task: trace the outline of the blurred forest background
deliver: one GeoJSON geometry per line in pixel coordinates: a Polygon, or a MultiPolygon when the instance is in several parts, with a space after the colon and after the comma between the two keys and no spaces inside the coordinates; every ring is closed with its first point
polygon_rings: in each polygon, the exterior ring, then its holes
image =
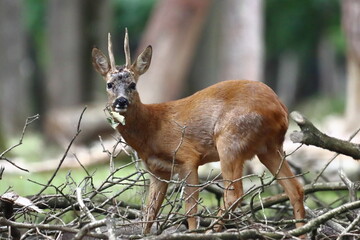
{"type": "Polygon", "coordinates": [[[101,78],[93,69],[91,63],[91,50],[95,45],[106,52],[107,33],[112,32],[117,64],[124,64],[123,39],[125,26],[129,30],[132,58],[147,45],[152,45],[154,50],[152,65],[147,73],[140,79],[139,88],[140,95],[144,103],[165,101],[185,96],[216,82],[229,79],[247,79],[265,82],[272,87],[291,110],[298,109],[315,118],[321,118],[328,114],[339,114],[344,117],[346,126],[353,131],[357,127],[360,113],[360,1],[354,0],[228,0],[224,1],[208,0],[92,0],[0,0],[0,146],[4,147],[9,139],[17,138],[27,117],[39,113],[41,117],[36,126],[36,131],[47,136],[45,141],[60,143],[71,138],[75,132],[78,116],[85,105],[90,106],[84,117],[84,140],[96,139],[101,131],[112,129],[107,125],[103,111],[106,101],[105,86],[101,78]]]}
{"type": "MultiPolygon", "coordinates": [[[[89,0],[0,0],[0,195],[11,190],[21,195],[33,195],[38,192],[32,199],[36,202],[43,193],[74,196],[75,190],[82,188],[85,197],[112,196],[95,207],[100,209],[121,195],[119,203],[134,203],[140,206],[144,201],[147,172],[139,170],[136,154],[132,154],[132,164],[127,161],[111,162],[115,157],[121,158],[128,153],[107,121],[104,111],[107,99],[104,82],[91,65],[91,51],[94,45],[107,54],[107,33],[111,33],[117,65],[124,64],[123,41],[125,27],[129,32],[132,61],[147,45],[153,45],[153,56],[150,68],[139,80],[138,90],[143,103],[161,102],[180,98],[220,81],[231,79],[246,79],[265,82],[275,91],[291,111],[298,110],[309,118],[326,134],[348,140],[360,127],[360,0],[89,0]],[[27,127],[23,143],[21,136],[26,118],[40,114],[40,119],[27,127]],[[79,118],[85,106],[88,106],[81,119],[81,133],[77,132],[79,118]]],[[[284,144],[288,159],[304,184],[315,183],[320,178],[328,184],[338,179],[338,170],[343,168],[349,178],[360,180],[360,162],[319,148],[292,143],[287,137],[284,144]]],[[[328,194],[307,198],[307,205],[319,212],[326,212],[320,202],[327,200],[332,208],[336,204],[342,204],[349,198],[341,192],[330,190],[328,194]]],[[[220,203],[209,193],[202,191],[205,206],[216,206],[220,203]]],[[[258,170],[259,186],[263,185],[264,170],[254,159],[250,168],[258,170]]],[[[201,177],[219,172],[219,166],[207,164],[206,171],[198,170],[201,177]]],[[[249,179],[245,188],[252,188],[254,179],[249,179]]],[[[53,219],[39,215],[45,224],[53,219]]],[[[72,214],[81,224],[85,222],[76,214],[72,214]]],[[[123,216],[128,216],[128,205],[123,205],[126,210],[123,216]]],[[[352,139],[359,144],[360,135],[352,139]]],[[[346,229],[351,225],[341,220],[346,229]]],[[[17,222],[30,219],[26,215],[17,222]]],[[[66,209],[59,214],[68,214],[66,209]]],[[[289,132],[298,126],[291,126],[289,132]]],[[[360,215],[354,211],[353,216],[360,215]]]]}

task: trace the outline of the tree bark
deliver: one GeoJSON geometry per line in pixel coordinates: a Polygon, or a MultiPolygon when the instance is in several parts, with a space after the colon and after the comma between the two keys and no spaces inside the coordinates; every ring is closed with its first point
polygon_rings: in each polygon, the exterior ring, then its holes
{"type": "MultiPolygon", "coordinates": [[[[97,46],[106,49],[107,33],[111,32],[110,21],[112,14],[109,0],[100,0],[88,2],[84,0],[69,0],[59,1],[53,0],[48,3],[49,11],[48,39],[49,55],[46,84],[46,110],[44,127],[49,138],[63,141],[73,134],[75,129],[74,124],[76,121],[73,117],[64,115],[64,113],[71,113],[76,110],[83,108],[82,103],[87,103],[96,98],[104,99],[99,101],[105,103],[105,95],[102,93],[97,96],[94,95],[105,86],[91,65],[91,51],[92,47],[97,46]]],[[[86,140],[94,140],[92,133],[96,133],[108,127],[105,122],[104,115],[101,114],[102,107],[97,107],[98,113],[98,117],[92,118],[86,121],[90,124],[89,135],[85,133],[86,140]]]]}
{"type": "Polygon", "coordinates": [[[347,83],[346,106],[346,117],[350,128],[358,126],[358,122],[360,118],[360,62],[354,57],[350,54],[348,54],[347,61],[347,83]]]}
{"type": "Polygon", "coordinates": [[[161,0],[156,6],[148,25],[138,52],[143,50],[148,45],[152,45],[154,50],[153,55],[152,62],[148,72],[141,77],[138,87],[142,101],[146,103],[153,102],[160,102],[174,99],[179,97],[184,86],[184,80],[191,66],[192,60],[200,35],[204,21],[207,15],[210,0],[195,1],[191,0],[161,0]]]}
{"type": "Polygon", "coordinates": [[[295,103],[296,99],[296,92],[298,84],[299,75],[300,67],[300,61],[299,57],[295,52],[291,51],[287,51],[280,55],[279,63],[278,68],[278,81],[276,91],[283,102],[286,106],[291,106],[295,103]]]}
{"type": "Polygon", "coordinates": [[[352,157],[356,160],[360,160],[360,144],[356,144],[346,141],[334,138],[327,135],[321,132],[308,120],[298,112],[292,112],[290,115],[293,120],[297,123],[301,130],[301,132],[295,131],[290,135],[291,140],[295,143],[300,143],[308,145],[311,145],[323,148],[332,151],[352,157]]]}
{"type": "Polygon", "coordinates": [[[338,95],[340,89],[344,89],[342,84],[341,84],[339,71],[338,67],[336,63],[336,50],[334,45],[331,41],[328,36],[320,38],[318,49],[319,74],[320,85],[319,87],[322,94],[329,97],[338,95]]]}
{"type": "Polygon", "coordinates": [[[48,22],[48,30],[49,62],[47,76],[47,108],[54,108],[81,103],[81,50],[81,22],[81,1],[66,0],[60,1],[53,0],[49,1],[48,10],[49,17],[48,22]]]}
{"type": "Polygon", "coordinates": [[[7,135],[14,134],[23,124],[24,119],[30,114],[31,103],[29,97],[29,83],[28,79],[29,71],[29,63],[26,55],[25,46],[25,34],[22,22],[22,16],[21,14],[23,5],[22,1],[16,0],[2,0],[0,3],[0,50],[1,54],[0,63],[0,117],[1,127],[0,132],[4,131],[7,135]]]}
{"type": "Polygon", "coordinates": [[[219,66],[220,67],[219,76],[219,80],[236,79],[245,79],[259,81],[263,80],[263,0],[244,0],[240,1],[236,0],[228,0],[221,3],[220,7],[221,11],[220,46],[219,57],[220,61],[219,66]]]}
{"type": "Polygon", "coordinates": [[[196,49],[196,54],[189,78],[189,91],[193,92],[223,80],[236,79],[263,80],[263,0],[247,1],[228,0],[226,1],[213,1],[212,7],[206,22],[200,43],[196,49]]]}
{"type": "Polygon", "coordinates": [[[78,33],[83,36],[81,47],[81,75],[81,100],[84,102],[92,101],[102,95],[101,99],[104,99],[105,96],[102,91],[100,96],[95,96],[99,89],[104,89],[104,83],[96,71],[94,71],[91,61],[91,51],[94,46],[98,47],[101,49],[107,49],[107,34],[112,31],[113,8],[112,8],[110,0],[94,0],[90,1],[82,0],[82,9],[80,13],[81,17],[81,32],[78,33]]]}
{"type": "Polygon", "coordinates": [[[356,0],[342,0],[342,22],[346,38],[347,46],[347,57],[348,61],[347,74],[347,91],[346,116],[348,120],[348,125],[358,125],[358,120],[360,117],[360,24],[359,26],[360,18],[360,1],[356,0]]]}

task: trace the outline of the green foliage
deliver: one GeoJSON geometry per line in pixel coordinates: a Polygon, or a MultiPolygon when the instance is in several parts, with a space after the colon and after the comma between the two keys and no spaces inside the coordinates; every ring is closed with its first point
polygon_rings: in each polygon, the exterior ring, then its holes
{"type": "Polygon", "coordinates": [[[296,109],[302,113],[307,117],[310,119],[315,120],[322,120],[322,119],[330,114],[335,114],[342,115],[345,108],[345,98],[342,96],[333,97],[325,96],[319,96],[319,95],[307,99],[307,100],[303,102],[296,107],[296,109]]]}
{"type": "MultiPolygon", "coordinates": [[[[340,26],[340,8],[338,0],[303,0],[299,1],[287,0],[267,0],[265,5],[266,9],[265,24],[266,28],[265,29],[267,52],[270,56],[278,54],[289,49],[292,49],[300,53],[315,48],[319,38],[323,35],[328,35],[339,34],[340,26]]],[[[342,48],[342,45],[336,45],[342,48]]]]}
{"type": "Polygon", "coordinates": [[[45,19],[46,15],[45,14],[47,1],[43,0],[27,0],[26,2],[25,0],[24,11],[24,23],[26,27],[33,36],[36,37],[43,34],[43,30],[45,26],[45,19]]]}
{"type": "MultiPolygon", "coordinates": [[[[34,162],[39,160],[40,159],[44,159],[44,157],[49,156],[50,156],[50,154],[54,153],[53,148],[49,146],[49,145],[45,147],[46,144],[42,138],[44,137],[37,133],[29,131],[25,135],[22,143],[19,147],[15,148],[9,153],[11,156],[15,156],[26,160],[26,162],[34,162]],[[42,150],[44,149],[48,150],[45,152],[42,150]]],[[[8,140],[7,144],[8,146],[7,147],[13,146],[19,142],[19,137],[21,137],[17,135],[12,138],[13,139],[8,140]]]]}
{"type": "Polygon", "coordinates": [[[46,33],[45,29],[46,25],[46,10],[48,1],[44,0],[28,0],[24,1],[23,14],[24,24],[27,32],[31,41],[35,48],[34,53],[42,64],[45,60],[44,58],[45,54],[45,47],[46,33]]]}
{"type": "MultiPolygon", "coordinates": [[[[61,189],[63,193],[74,194],[75,188],[78,186],[84,187],[86,178],[88,178],[87,171],[92,177],[92,182],[95,187],[100,185],[109,175],[109,165],[99,165],[97,166],[89,167],[86,172],[80,168],[73,170],[65,169],[61,169],[53,180],[50,187],[45,192],[45,194],[54,194],[58,193],[56,188],[61,189]]],[[[4,193],[9,188],[22,196],[33,195],[40,191],[49,180],[53,174],[53,171],[49,172],[36,173],[28,173],[24,172],[21,174],[9,174],[5,171],[3,178],[7,184],[0,184],[0,195],[4,193]],[[40,183],[40,185],[35,183],[40,183]]],[[[127,167],[120,170],[114,177],[122,177],[127,176],[136,171],[133,164],[127,167]]],[[[129,200],[133,201],[137,191],[126,191],[121,196],[121,200],[129,200]]],[[[109,195],[112,191],[116,192],[122,187],[119,185],[109,189],[109,195]]],[[[125,164],[122,160],[118,162],[117,165],[125,164]]],[[[140,201],[140,197],[136,200],[140,201]]]]}
{"type": "Polygon", "coordinates": [[[114,21],[115,31],[119,30],[122,36],[126,26],[132,39],[130,42],[130,44],[138,42],[138,41],[146,26],[147,20],[148,20],[154,5],[156,1],[154,0],[112,0],[112,4],[114,8],[114,21]]]}
{"type": "MultiPolygon", "coordinates": [[[[296,99],[298,102],[318,94],[323,94],[319,80],[320,76],[319,49],[324,42],[324,39],[329,40],[331,45],[335,47],[337,68],[342,69],[344,65],[345,47],[345,42],[342,34],[341,23],[340,0],[303,0],[299,1],[293,0],[265,0],[265,25],[266,75],[267,81],[272,82],[276,82],[278,77],[277,67],[279,66],[282,55],[289,53],[296,55],[299,62],[299,70],[296,89],[296,99]]],[[[343,95],[343,92],[339,91],[339,95],[343,95]]]]}

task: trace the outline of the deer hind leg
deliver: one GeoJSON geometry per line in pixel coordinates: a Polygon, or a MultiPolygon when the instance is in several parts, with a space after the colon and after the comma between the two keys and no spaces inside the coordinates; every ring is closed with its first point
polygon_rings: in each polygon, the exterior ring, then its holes
{"type": "MultiPolygon", "coordinates": [[[[235,210],[238,205],[243,194],[243,187],[241,178],[243,173],[243,164],[247,158],[244,156],[239,156],[239,154],[235,154],[235,150],[228,147],[230,146],[226,144],[226,141],[224,142],[219,141],[217,145],[220,161],[221,169],[224,185],[224,207],[218,212],[218,217],[229,217],[229,213],[224,215],[225,212],[231,213],[231,211],[235,210]]],[[[217,232],[221,231],[223,227],[224,222],[220,219],[217,224],[214,225],[213,230],[217,232]]]]}
{"type": "Polygon", "coordinates": [[[168,184],[169,183],[165,181],[170,179],[170,174],[161,173],[157,173],[156,176],[157,177],[151,176],[150,181],[149,191],[145,211],[145,216],[143,230],[143,234],[147,234],[150,233],[151,227],[152,226],[164,199],[167,190],[168,184]]]}
{"type": "MultiPolygon", "coordinates": [[[[260,160],[269,170],[273,175],[277,174],[276,178],[279,179],[278,181],[282,186],[285,192],[289,198],[292,206],[293,206],[294,216],[296,220],[301,220],[305,218],[304,199],[304,194],[303,187],[295,177],[283,155],[282,147],[276,147],[268,149],[267,153],[261,154],[257,154],[260,160]]],[[[301,222],[296,223],[296,227],[300,227],[305,224],[301,222]]]]}

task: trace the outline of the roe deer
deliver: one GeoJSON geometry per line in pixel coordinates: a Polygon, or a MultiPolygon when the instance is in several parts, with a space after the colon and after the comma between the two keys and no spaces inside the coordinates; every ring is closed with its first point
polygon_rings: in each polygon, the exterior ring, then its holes
{"type": "MultiPolygon", "coordinates": [[[[283,153],[282,146],[288,126],[288,115],[286,107],[282,104],[275,93],[267,86],[261,82],[242,80],[233,80],[220,82],[183,99],[157,104],[143,104],[136,89],[136,85],[140,76],[147,71],[151,62],[152,52],[152,47],[148,46],[137,58],[135,62],[131,64],[128,42],[128,35],[126,30],[124,44],[126,62],[125,66],[116,66],[113,54],[110,33],[108,37],[108,49],[109,59],[97,48],[92,49],[92,62],[94,67],[103,77],[106,82],[108,97],[108,105],[111,109],[124,117],[125,123],[117,125],[117,129],[125,140],[138,154],[152,175],[150,181],[145,217],[144,233],[149,233],[153,222],[156,218],[167,191],[168,181],[175,172],[182,179],[186,178],[185,197],[185,206],[189,230],[197,229],[197,220],[194,216],[197,212],[198,190],[198,167],[209,162],[220,161],[222,174],[224,182],[224,208],[219,211],[235,210],[243,193],[243,189],[241,180],[244,162],[257,155],[261,162],[275,175],[287,194],[293,207],[295,219],[300,220],[304,218],[305,214],[303,202],[304,195],[302,186],[291,171],[287,162],[283,160],[283,153]]],[[[221,224],[214,226],[215,231],[221,231],[221,224]]],[[[296,227],[303,226],[302,222],[297,222],[296,227]]]]}

